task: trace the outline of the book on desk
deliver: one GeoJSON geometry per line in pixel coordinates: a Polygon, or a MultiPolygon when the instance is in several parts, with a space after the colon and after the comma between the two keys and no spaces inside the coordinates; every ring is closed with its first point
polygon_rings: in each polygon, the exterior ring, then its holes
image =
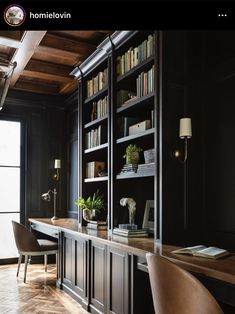
{"type": "Polygon", "coordinates": [[[216,259],[230,255],[230,254],[227,250],[211,246],[212,247],[207,247],[203,245],[199,245],[195,246],[178,249],[171,252],[173,253],[176,254],[186,254],[194,256],[216,259]]]}

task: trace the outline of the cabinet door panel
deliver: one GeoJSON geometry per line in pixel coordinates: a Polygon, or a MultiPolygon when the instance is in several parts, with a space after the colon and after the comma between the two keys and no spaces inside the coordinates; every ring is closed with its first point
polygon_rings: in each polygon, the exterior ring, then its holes
{"type": "Polygon", "coordinates": [[[73,241],[72,237],[68,235],[64,235],[63,244],[64,259],[63,260],[63,281],[67,286],[72,287],[73,283],[74,269],[73,257],[74,259],[73,252],[73,241]]]}
{"type": "Polygon", "coordinates": [[[128,255],[127,253],[112,247],[108,247],[108,268],[107,266],[108,274],[108,313],[128,313],[129,309],[129,282],[128,259],[128,255]]]}
{"type": "Polygon", "coordinates": [[[106,270],[107,272],[106,265],[106,246],[100,243],[97,243],[93,242],[92,244],[91,253],[91,312],[96,312],[96,310],[100,311],[103,313],[105,312],[106,304],[106,270]],[[93,308],[94,311],[92,311],[93,308]]]}
{"type": "Polygon", "coordinates": [[[83,297],[87,297],[87,242],[85,239],[81,238],[76,238],[75,243],[75,286],[74,288],[76,292],[77,293],[83,297]]]}

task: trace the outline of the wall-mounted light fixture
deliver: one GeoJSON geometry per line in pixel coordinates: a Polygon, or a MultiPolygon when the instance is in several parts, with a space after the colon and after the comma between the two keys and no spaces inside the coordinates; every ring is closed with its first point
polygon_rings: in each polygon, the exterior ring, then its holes
{"type": "Polygon", "coordinates": [[[184,139],[184,153],[183,153],[178,149],[177,148],[174,152],[174,157],[178,159],[180,162],[184,163],[187,161],[188,155],[188,139],[192,137],[192,126],[191,119],[189,118],[182,118],[181,120],[180,118],[179,131],[179,137],[182,139],[184,139]]]}
{"type": "Polygon", "coordinates": [[[59,179],[59,170],[61,167],[61,160],[59,159],[55,159],[54,165],[54,169],[56,169],[56,172],[53,177],[57,182],[59,179]]]}
{"type": "Polygon", "coordinates": [[[57,192],[55,188],[53,190],[49,190],[48,192],[41,195],[41,198],[45,201],[50,202],[51,200],[50,192],[51,193],[52,193],[54,197],[54,202],[53,206],[54,210],[54,215],[51,219],[53,222],[53,220],[57,220],[58,219],[56,215],[56,200],[57,192]]]}

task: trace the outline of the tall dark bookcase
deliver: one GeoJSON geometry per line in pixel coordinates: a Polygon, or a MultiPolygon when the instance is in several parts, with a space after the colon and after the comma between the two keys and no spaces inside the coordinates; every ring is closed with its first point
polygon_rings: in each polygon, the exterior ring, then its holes
{"type": "MultiPolygon", "coordinates": [[[[79,67],[75,69],[73,73],[79,80],[79,195],[86,198],[98,189],[104,194],[107,207],[108,230],[111,234],[113,229],[120,224],[128,223],[128,208],[120,206],[120,199],[124,197],[133,198],[136,202],[136,209],[135,222],[141,229],[144,217],[146,201],[150,200],[154,201],[154,210],[152,219],[154,220],[154,231],[152,235],[156,241],[161,238],[161,224],[159,182],[161,170],[160,145],[160,129],[161,125],[160,110],[160,85],[159,81],[160,73],[160,34],[155,31],[117,31],[103,41],[94,53],[79,67]],[[155,156],[155,164],[151,166],[149,170],[143,166],[143,171],[121,173],[125,162],[124,156],[126,148],[129,144],[134,144],[142,149],[140,156],[140,164],[145,164],[144,151],[153,149],[155,156]],[[87,164],[94,161],[105,163],[105,168],[102,176],[87,179],[87,164]],[[101,116],[94,114],[94,104],[106,98],[105,113],[101,116]],[[129,126],[138,124],[143,125],[146,120],[150,121],[147,128],[139,132],[135,131],[129,135],[129,126]],[[104,71],[108,77],[105,86],[97,87],[97,81],[101,82],[104,71]],[[98,132],[98,141],[96,137],[98,132]]],[[[79,211],[79,224],[85,225],[81,211],[79,211]]]]}

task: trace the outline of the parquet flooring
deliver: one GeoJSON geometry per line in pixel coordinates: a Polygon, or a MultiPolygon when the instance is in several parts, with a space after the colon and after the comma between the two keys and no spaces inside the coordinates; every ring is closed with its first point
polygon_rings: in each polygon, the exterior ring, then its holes
{"type": "Polygon", "coordinates": [[[56,288],[56,270],[55,265],[48,265],[48,272],[45,274],[43,265],[34,264],[32,265],[28,265],[27,280],[25,285],[23,281],[23,273],[24,265],[22,264],[18,279],[16,276],[17,265],[13,264],[14,265],[0,265],[0,314],[76,314],[88,314],[78,303],[60,289],[56,288]]]}

